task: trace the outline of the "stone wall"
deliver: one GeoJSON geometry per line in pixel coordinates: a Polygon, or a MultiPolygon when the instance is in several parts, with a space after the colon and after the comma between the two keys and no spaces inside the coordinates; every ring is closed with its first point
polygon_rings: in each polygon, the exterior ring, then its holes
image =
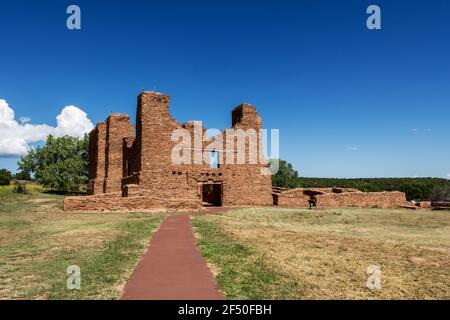
{"type": "Polygon", "coordinates": [[[273,195],[275,204],[281,207],[302,208],[309,208],[309,202],[311,191],[318,192],[322,191],[321,194],[314,193],[317,200],[317,208],[324,208],[358,207],[398,208],[407,204],[406,195],[402,192],[371,192],[349,191],[342,189],[338,192],[331,192],[327,189],[307,189],[297,188],[299,189],[283,190],[277,190],[273,195]]]}
{"type": "Polygon", "coordinates": [[[299,188],[295,189],[280,190],[273,193],[273,204],[281,207],[296,208],[308,208],[309,206],[308,201],[311,196],[304,194],[304,189],[299,188]]]}
{"type": "MultiPolygon", "coordinates": [[[[210,145],[214,140],[203,141],[203,135],[206,129],[198,126],[198,121],[189,121],[181,126],[169,113],[170,96],[155,92],[142,92],[137,99],[136,128],[136,136],[128,115],[111,114],[104,124],[99,123],[90,135],[90,175],[89,194],[96,196],[80,197],[66,197],[64,204],[65,210],[108,210],[141,209],[162,207],[180,209],[201,207],[203,194],[202,189],[204,184],[220,185],[221,204],[226,206],[239,205],[272,205],[271,176],[260,174],[267,163],[251,163],[248,152],[250,140],[245,137],[245,163],[224,164],[228,156],[237,160],[237,142],[233,149],[227,150],[225,145],[227,136],[223,131],[222,144],[210,149],[210,145]],[[174,164],[172,160],[172,150],[179,141],[172,141],[172,133],[178,129],[187,129],[192,139],[192,143],[189,150],[193,163],[185,164],[174,164]],[[222,161],[217,168],[211,168],[208,157],[209,151],[217,151],[222,161]],[[200,163],[193,162],[197,158],[201,159],[200,163]],[[98,188],[102,182],[104,188],[98,188]]],[[[254,107],[248,104],[243,104],[233,109],[231,123],[233,129],[258,130],[262,127],[262,122],[254,107]]]]}
{"type": "Polygon", "coordinates": [[[106,153],[106,122],[100,122],[91,132],[89,136],[89,176],[90,178],[87,192],[89,195],[100,194],[104,192],[105,165],[106,153]]]}
{"type": "Polygon", "coordinates": [[[103,194],[87,196],[77,196],[65,197],[64,202],[63,209],[67,211],[116,211],[139,210],[162,210],[167,209],[176,211],[179,210],[197,210],[201,208],[201,205],[196,201],[192,201],[191,199],[173,198],[165,198],[154,194],[150,191],[146,191],[142,190],[140,195],[136,195],[123,197],[121,192],[103,194]]]}
{"type": "Polygon", "coordinates": [[[397,192],[367,192],[355,193],[325,194],[317,196],[317,205],[320,207],[367,207],[390,208],[397,208],[407,204],[406,195],[402,192],[397,192]]]}
{"type": "Polygon", "coordinates": [[[433,201],[431,204],[433,210],[450,210],[450,201],[433,201]]]}
{"type": "Polygon", "coordinates": [[[121,191],[124,166],[123,160],[124,152],[123,148],[124,146],[124,139],[127,137],[134,136],[134,127],[131,125],[129,116],[122,114],[112,114],[107,118],[106,125],[106,147],[105,172],[104,193],[118,192],[121,191]]]}

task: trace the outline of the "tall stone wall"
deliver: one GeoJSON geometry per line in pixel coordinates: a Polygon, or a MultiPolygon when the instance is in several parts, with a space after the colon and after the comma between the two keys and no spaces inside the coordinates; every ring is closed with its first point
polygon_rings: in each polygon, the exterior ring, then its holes
{"type": "Polygon", "coordinates": [[[104,193],[118,192],[122,191],[123,166],[124,167],[123,159],[124,149],[123,151],[124,143],[124,138],[134,136],[134,127],[131,125],[129,116],[122,114],[112,114],[107,118],[106,125],[106,147],[105,174],[104,193]]]}
{"type": "MultiPolygon", "coordinates": [[[[237,164],[239,141],[233,137],[234,141],[233,150],[225,149],[224,160],[225,161],[224,170],[226,179],[223,188],[223,201],[225,205],[262,205],[267,206],[273,204],[271,193],[271,176],[262,174],[266,163],[261,163],[263,151],[260,139],[259,131],[262,127],[262,121],[253,106],[249,104],[241,104],[232,111],[232,129],[237,130],[241,130],[246,134],[244,138],[245,154],[245,164],[237,164]],[[254,163],[255,158],[251,159],[249,150],[256,147],[256,152],[252,153],[256,156],[257,164],[254,163]],[[251,138],[249,134],[252,131],[256,133],[256,140],[251,138]],[[227,161],[230,156],[233,160],[227,161]],[[228,164],[230,162],[235,164],[228,164]]],[[[224,136],[224,141],[231,140],[226,132],[224,136]]]]}
{"type": "Polygon", "coordinates": [[[90,195],[99,194],[103,193],[104,189],[105,170],[106,148],[106,122],[99,122],[96,126],[89,134],[89,179],[90,177],[87,193],[90,195]]]}
{"type": "Polygon", "coordinates": [[[137,131],[136,142],[136,149],[137,165],[139,180],[139,187],[133,189],[142,190],[146,190],[167,199],[171,199],[176,198],[199,202],[197,191],[198,190],[189,186],[187,178],[188,167],[176,167],[172,162],[172,149],[177,144],[171,140],[173,131],[182,127],[170,114],[169,110],[170,96],[158,93],[143,92],[138,98],[137,119],[136,127],[137,131]]]}

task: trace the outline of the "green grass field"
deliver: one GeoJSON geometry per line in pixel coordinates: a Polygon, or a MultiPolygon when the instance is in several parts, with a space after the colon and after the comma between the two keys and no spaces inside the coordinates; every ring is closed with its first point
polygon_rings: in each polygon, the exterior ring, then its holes
{"type": "Polygon", "coordinates": [[[0,299],[115,299],[119,297],[124,283],[143,253],[151,235],[157,228],[164,217],[164,214],[118,213],[69,213],[62,211],[62,196],[41,193],[39,187],[31,187],[29,195],[12,194],[11,187],[0,187],[0,299]],[[67,277],[66,270],[69,265],[78,265],[81,270],[81,290],[68,290],[66,286],[67,277]]]}
{"type": "MultiPolygon", "coordinates": [[[[220,288],[229,299],[450,299],[450,211],[367,209],[356,208],[321,210],[304,210],[275,208],[239,209],[223,213],[193,216],[193,226],[198,239],[198,247],[215,275],[220,288]],[[366,270],[369,265],[378,265],[382,272],[382,289],[371,291],[366,286],[366,270]]],[[[120,296],[124,283],[141,257],[151,236],[167,214],[147,213],[69,213],[61,210],[63,197],[46,193],[38,186],[29,186],[27,195],[14,194],[11,187],[0,187],[0,299],[116,299],[120,296]],[[75,264],[81,268],[81,290],[68,290],[66,268],[75,264]]]]}
{"type": "Polygon", "coordinates": [[[228,298],[277,299],[450,299],[450,212],[374,209],[351,208],[316,211],[272,208],[234,210],[222,214],[198,216],[194,218],[194,226],[199,238],[199,248],[215,272],[219,285],[228,298]],[[381,289],[372,291],[366,287],[367,279],[366,270],[371,264],[381,267],[381,289]]]}

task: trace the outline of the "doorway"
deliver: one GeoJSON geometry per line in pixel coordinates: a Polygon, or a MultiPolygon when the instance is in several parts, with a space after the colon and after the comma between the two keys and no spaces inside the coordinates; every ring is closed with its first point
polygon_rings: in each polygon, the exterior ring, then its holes
{"type": "Polygon", "coordinates": [[[216,183],[211,183],[209,184],[202,184],[202,202],[204,206],[222,206],[222,184],[216,183]]]}

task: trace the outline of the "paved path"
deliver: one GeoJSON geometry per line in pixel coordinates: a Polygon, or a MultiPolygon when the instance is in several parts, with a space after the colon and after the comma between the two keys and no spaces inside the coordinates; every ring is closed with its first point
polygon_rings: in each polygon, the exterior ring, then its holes
{"type": "Polygon", "coordinates": [[[193,234],[189,215],[169,215],[152,238],[149,248],[143,256],[125,286],[121,299],[128,300],[197,300],[203,300],[224,299],[223,295],[218,291],[214,278],[205,261],[196,247],[196,240],[193,234]]]}

